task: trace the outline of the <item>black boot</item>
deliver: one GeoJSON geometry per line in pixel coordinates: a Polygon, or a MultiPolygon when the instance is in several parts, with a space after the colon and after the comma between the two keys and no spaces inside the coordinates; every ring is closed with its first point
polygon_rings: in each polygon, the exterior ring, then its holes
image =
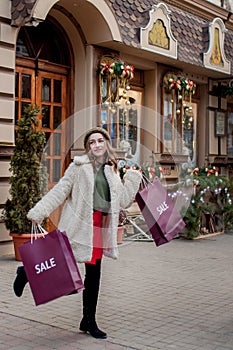
{"type": "Polygon", "coordinates": [[[90,315],[88,309],[84,308],[84,315],[82,321],[81,319],[80,327],[80,331],[87,333],[87,332],[95,338],[100,339],[105,339],[107,338],[107,334],[99,329],[97,325],[94,317],[90,315]]]}
{"type": "Polygon", "coordinates": [[[22,295],[24,288],[28,281],[25,271],[24,267],[22,266],[21,266],[17,268],[17,275],[13,285],[14,292],[17,297],[20,297],[22,295]]]}
{"type": "Polygon", "coordinates": [[[80,324],[80,330],[84,332],[89,332],[94,338],[101,339],[107,339],[107,334],[99,329],[96,322],[95,317],[98,298],[99,289],[100,281],[101,259],[97,259],[96,265],[89,264],[85,264],[86,269],[86,273],[84,283],[85,289],[83,292],[83,318],[80,324]]]}

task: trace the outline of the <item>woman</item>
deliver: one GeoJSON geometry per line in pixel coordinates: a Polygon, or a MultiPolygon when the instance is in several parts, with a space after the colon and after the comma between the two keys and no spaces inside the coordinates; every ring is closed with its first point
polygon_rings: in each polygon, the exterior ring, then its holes
{"type": "MultiPolygon", "coordinates": [[[[127,170],[123,184],[117,171],[117,162],[111,146],[110,137],[105,129],[97,127],[88,131],[84,138],[85,155],[81,156],[76,156],[60,180],[28,213],[28,218],[35,223],[40,223],[66,200],[58,227],[60,231],[66,231],[73,249],[77,262],[85,262],[85,275],[83,297],[83,317],[80,324],[80,331],[88,332],[95,338],[106,338],[107,334],[98,328],[95,318],[100,284],[101,266],[102,256],[105,255],[114,259],[118,258],[117,231],[120,208],[127,208],[132,203],[141,183],[141,173],[135,170],[127,170]]],[[[28,280],[23,267],[19,267],[14,285],[15,294],[20,297],[28,280]]]]}

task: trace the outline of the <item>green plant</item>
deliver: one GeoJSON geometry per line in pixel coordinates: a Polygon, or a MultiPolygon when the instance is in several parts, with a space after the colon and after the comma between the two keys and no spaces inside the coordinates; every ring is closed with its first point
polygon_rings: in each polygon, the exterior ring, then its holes
{"type": "Polygon", "coordinates": [[[186,208],[183,208],[182,212],[180,213],[185,216],[183,218],[186,226],[185,227],[185,232],[188,237],[191,238],[195,237],[199,235],[200,224],[201,214],[201,210],[198,204],[195,200],[195,196],[193,194],[191,200],[191,201],[187,211],[186,212],[186,208]],[[185,210],[185,215],[184,213],[185,210]]]}
{"type": "Polygon", "coordinates": [[[233,178],[231,178],[228,183],[228,188],[229,190],[227,194],[228,196],[227,200],[225,200],[223,211],[224,227],[227,230],[233,230],[233,207],[232,203],[233,195],[233,178]]]}
{"type": "Polygon", "coordinates": [[[233,213],[232,204],[233,192],[232,179],[230,180],[223,176],[219,176],[217,168],[206,167],[201,169],[195,168],[192,172],[192,178],[194,189],[188,209],[183,207],[183,215],[186,226],[185,233],[190,239],[201,234],[209,232],[205,225],[210,225],[209,231],[221,231],[233,228],[233,213]]]}
{"type": "Polygon", "coordinates": [[[38,120],[39,108],[34,105],[30,105],[25,108],[22,116],[17,125],[15,145],[13,155],[11,159],[10,166],[11,176],[9,180],[11,186],[10,189],[10,198],[6,201],[3,212],[3,216],[6,227],[13,233],[21,234],[24,233],[30,233],[31,229],[31,223],[27,218],[28,211],[36,204],[47,189],[47,172],[45,167],[41,161],[43,154],[43,148],[45,144],[45,133],[37,129],[38,125],[38,120]],[[43,186],[43,192],[41,189],[43,186]]]}

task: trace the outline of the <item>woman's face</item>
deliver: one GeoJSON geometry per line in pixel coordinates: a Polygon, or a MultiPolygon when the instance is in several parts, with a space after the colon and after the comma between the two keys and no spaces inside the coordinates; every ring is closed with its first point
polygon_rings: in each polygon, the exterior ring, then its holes
{"type": "Polygon", "coordinates": [[[88,145],[89,143],[90,150],[94,157],[96,157],[97,160],[102,161],[107,150],[106,140],[104,136],[100,133],[95,133],[91,134],[88,140],[88,145]]]}

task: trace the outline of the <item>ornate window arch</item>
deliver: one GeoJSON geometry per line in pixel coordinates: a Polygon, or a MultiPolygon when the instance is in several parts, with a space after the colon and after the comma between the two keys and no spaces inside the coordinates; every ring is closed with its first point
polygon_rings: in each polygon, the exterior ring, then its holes
{"type": "Polygon", "coordinates": [[[159,3],[158,5],[153,5],[149,13],[150,18],[149,22],[145,28],[140,28],[140,35],[141,47],[146,50],[152,51],[157,53],[163,55],[177,59],[177,41],[174,37],[171,30],[170,19],[170,15],[171,11],[168,9],[167,5],[163,3],[159,3]]]}
{"type": "Polygon", "coordinates": [[[223,21],[219,18],[215,18],[208,26],[209,34],[209,46],[207,51],[203,55],[203,63],[206,68],[212,69],[230,74],[231,70],[231,62],[227,60],[225,55],[224,46],[225,34],[227,30],[223,21]]]}

